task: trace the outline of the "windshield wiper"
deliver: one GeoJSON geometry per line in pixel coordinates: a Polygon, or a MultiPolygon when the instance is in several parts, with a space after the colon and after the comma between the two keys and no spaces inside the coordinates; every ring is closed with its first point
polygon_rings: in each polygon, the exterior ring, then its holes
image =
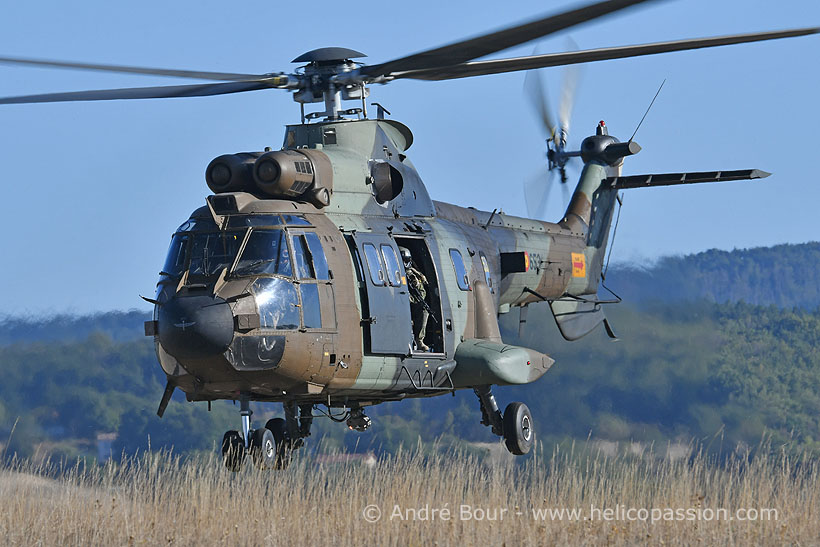
{"type": "Polygon", "coordinates": [[[266,259],[261,259],[254,261],[249,264],[236,268],[233,273],[237,274],[241,272],[258,266],[267,263],[273,262],[278,260],[278,258],[268,258],[266,259]]]}

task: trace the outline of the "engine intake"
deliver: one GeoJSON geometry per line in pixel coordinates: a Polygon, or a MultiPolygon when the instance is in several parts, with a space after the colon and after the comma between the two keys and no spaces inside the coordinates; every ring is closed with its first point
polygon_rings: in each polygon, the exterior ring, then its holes
{"type": "Polygon", "coordinates": [[[215,193],[220,193],[236,191],[244,191],[252,187],[254,183],[253,172],[254,162],[264,153],[260,152],[248,152],[250,153],[226,154],[218,157],[211,161],[206,170],[206,181],[210,189],[215,193]]]}
{"type": "Polygon", "coordinates": [[[314,171],[312,163],[305,155],[293,150],[280,150],[266,153],[256,160],[253,170],[256,185],[264,194],[274,196],[286,196],[297,197],[302,195],[312,184],[314,180],[314,171]]]}
{"type": "Polygon", "coordinates": [[[332,192],[332,166],[329,159],[322,151],[304,149],[306,150],[282,150],[266,152],[251,152],[222,155],[211,161],[206,171],[206,180],[210,189],[216,193],[245,191],[264,197],[295,199],[308,201],[320,208],[329,205],[332,192]]]}

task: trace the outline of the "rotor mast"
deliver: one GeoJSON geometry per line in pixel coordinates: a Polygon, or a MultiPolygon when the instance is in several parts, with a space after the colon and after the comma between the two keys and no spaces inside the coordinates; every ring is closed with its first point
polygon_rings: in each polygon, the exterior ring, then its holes
{"type": "Polygon", "coordinates": [[[328,47],[310,51],[296,58],[292,62],[308,62],[301,69],[300,77],[303,87],[293,95],[294,100],[302,105],[303,118],[302,122],[322,117],[327,121],[341,120],[343,115],[363,114],[367,118],[366,101],[369,91],[362,79],[358,77],[359,65],[351,59],[366,57],[363,53],[351,49],[336,47],[328,47]],[[304,104],[324,102],[325,107],[324,111],[304,114],[304,104]],[[362,100],[362,108],[342,110],[342,100],[362,100]]]}

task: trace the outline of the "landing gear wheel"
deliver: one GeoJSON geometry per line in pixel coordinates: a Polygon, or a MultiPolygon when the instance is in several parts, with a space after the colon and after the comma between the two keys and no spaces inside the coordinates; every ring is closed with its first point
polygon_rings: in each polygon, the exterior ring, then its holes
{"type": "Polygon", "coordinates": [[[266,469],[273,468],[276,462],[277,448],[273,433],[267,428],[263,428],[254,431],[251,441],[251,455],[256,466],[260,469],[266,469]]]}
{"type": "Polygon", "coordinates": [[[221,450],[225,467],[234,472],[240,471],[245,454],[244,440],[238,431],[228,431],[224,434],[222,442],[221,450]]]}
{"type": "Polygon", "coordinates": [[[273,436],[276,448],[274,462],[272,467],[276,469],[283,469],[287,468],[290,462],[292,453],[291,444],[287,431],[287,426],[285,420],[281,418],[276,418],[269,420],[266,424],[265,429],[270,431],[273,436]]]}
{"type": "Polygon", "coordinates": [[[530,451],[534,438],[534,433],[531,414],[528,408],[524,403],[518,402],[513,402],[507,406],[503,415],[503,434],[507,448],[513,455],[522,455],[526,454],[530,451]]]}

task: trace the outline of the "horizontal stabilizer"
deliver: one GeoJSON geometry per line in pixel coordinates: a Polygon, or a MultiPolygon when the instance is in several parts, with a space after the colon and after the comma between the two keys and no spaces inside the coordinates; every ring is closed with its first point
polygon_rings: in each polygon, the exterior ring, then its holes
{"type": "Polygon", "coordinates": [[[569,341],[574,341],[586,335],[606,319],[601,304],[593,301],[571,300],[557,300],[549,303],[559,330],[564,338],[569,341]]]}
{"type": "Polygon", "coordinates": [[[716,171],[706,172],[674,173],[654,174],[610,177],[605,180],[605,184],[617,189],[625,189],[674,185],[758,179],[769,177],[770,173],[756,169],[748,169],[746,170],[716,171]]]}

